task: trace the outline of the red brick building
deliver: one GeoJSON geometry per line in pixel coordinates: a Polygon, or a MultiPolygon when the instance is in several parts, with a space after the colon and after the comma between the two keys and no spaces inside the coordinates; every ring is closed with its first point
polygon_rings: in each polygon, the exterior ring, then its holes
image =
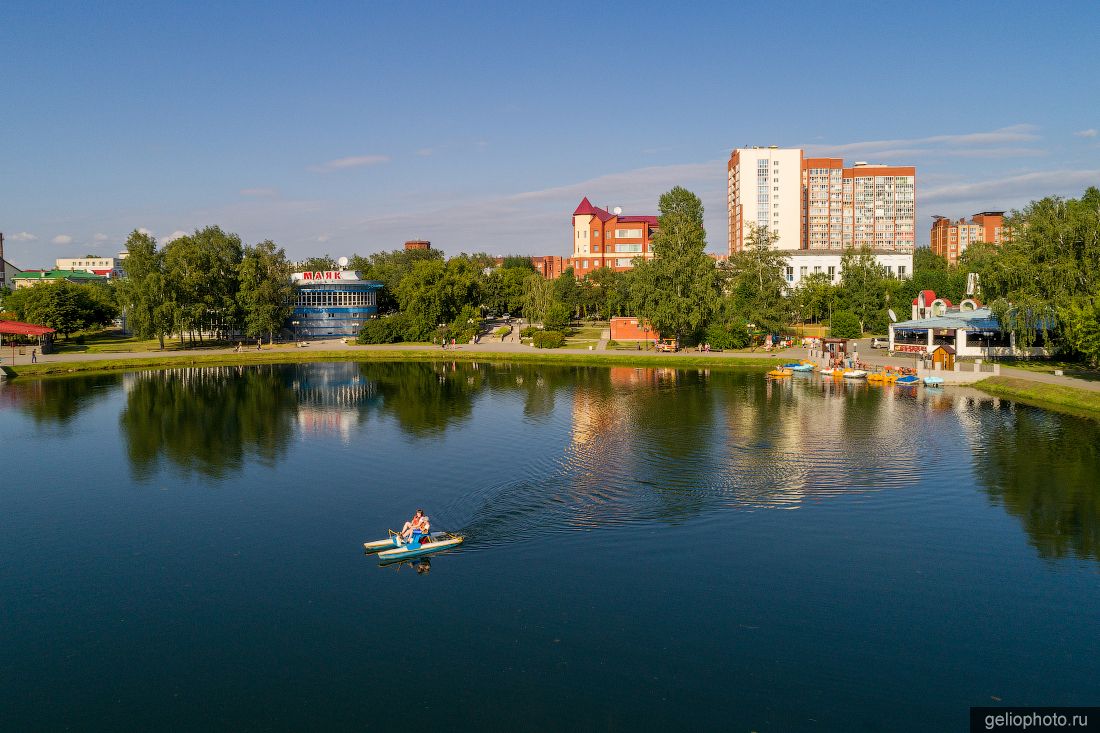
{"type": "Polygon", "coordinates": [[[612,212],[593,206],[585,196],[573,214],[573,255],[566,263],[566,267],[572,266],[578,279],[601,267],[622,271],[632,268],[635,258],[652,259],[651,241],[658,228],[657,216],[646,215],[623,215],[618,207],[612,212]]]}
{"type": "Polygon", "coordinates": [[[963,219],[953,222],[945,217],[935,215],[931,231],[930,245],[933,252],[943,257],[951,264],[956,264],[960,255],[973,243],[984,242],[999,245],[1005,240],[1004,211],[986,211],[974,215],[970,221],[963,219]]]}

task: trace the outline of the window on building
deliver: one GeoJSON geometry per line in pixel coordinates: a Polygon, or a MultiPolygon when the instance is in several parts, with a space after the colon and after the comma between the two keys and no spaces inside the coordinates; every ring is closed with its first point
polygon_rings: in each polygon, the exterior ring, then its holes
{"type": "Polygon", "coordinates": [[[632,258],[619,258],[615,260],[617,267],[628,267],[632,266],[632,258]]]}
{"type": "Polygon", "coordinates": [[[785,275],[787,282],[793,282],[794,278],[794,270],[793,266],[788,266],[784,269],[786,270],[785,275]]]}
{"type": "Polygon", "coordinates": [[[641,238],[643,235],[643,229],[617,229],[615,232],[615,238],[641,238]]]}
{"type": "Polygon", "coordinates": [[[898,265],[898,279],[902,279],[906,278],[907,269],[905,265],[898,265]]]}
{"type": "Polygon", "coordinates": [[[806,266],[801,266],[799,269],[799,273],[800,279],[802,279],[806,277],[808,272],[808,267],[806,266]]]}
{"type": "Polygon", "coordinates": [[[642,250],[642,244],[620,244],[615,244],[615,251],[622,253],[640,253],[642,250]]]}
{"type": "Polygon", "coordinates": [[[828,266],[827,270],[827,274],[828,274],[830,278],[835,278],[836,271],[836,267],[834,266],[828,266]]]}

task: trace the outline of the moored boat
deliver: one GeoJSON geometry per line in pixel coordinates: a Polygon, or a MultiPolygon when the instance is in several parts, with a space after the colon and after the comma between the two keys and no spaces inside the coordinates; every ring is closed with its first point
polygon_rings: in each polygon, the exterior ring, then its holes
{"type": "Polygon", "coordinates": [[[794,373],[790,369],[786,369],[781,367],[777,367],[767,373],[767,376],[771,378],[776,378],[789,377],[794,373]]]}
{"type": "Polygon", "coordinates": [[[945,380],[941,377],[929,376],[923,378],[923,382],[925,386],[935,387],[942,386],[945,380]]]}
{"type": "Polygon", "coordinates": [[[867,377],[868,373],[863,370],[854,369],[844,371],[843,376],[846,379],[863,379],[867,377]]]}
{"type": "Polygon", "coordinates": [[[907,375],[896,378],[896,384],[905,386],[906,385],[916,385],[920,380],[917,376],[913,375],[907,375]]]}

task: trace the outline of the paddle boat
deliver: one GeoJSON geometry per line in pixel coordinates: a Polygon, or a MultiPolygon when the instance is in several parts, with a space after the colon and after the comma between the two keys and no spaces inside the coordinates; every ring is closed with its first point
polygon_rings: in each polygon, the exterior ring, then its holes
{"type": "Polygon", "coordinates": [[[385,563],[424,556],[452,548],[462,543],[464,537],[445,532],[433,532],[425,535],[413,530],[412,536],[409,541],[403,541],[399,534],[390,530],[390,536],[384,540],[364,542],[364,550],[369,554],[377,554],[380,562],[385,563]]]}
{"type": "Polygon", "coordinates": [[[777,378],[790,377],[793,373],[791,370],[783,367],[778,367],[774,369],[767,372],[767,376],[771,378],[777,378]]]}
{"type": "Polygon", "coordinates": [[[846,379],[863,379],[868,376],[868,372],[864,370],[854,369],[843,371],[843,377],[846,379]]]}
{"type": "Polygon", "coordinates": [[[813,372],[814,364],[802,361],[785,364],[781,368],[790,370],[793,372],[813,372]]]}
{"type": "Polygon", "coordinates": [[[876,372],[867,375],[867,382],[881,384],[890,384],[896,382],[897,378],[897,375],[892,373],[876,372]]]}
{"type": "Polygon", "coordinates": [[[942,377],[928,376],[923,378],[923,382],[925,386],[934,387],[938,387],[943,385],[944,381],[942,377]]]}
{"type": "Polygon", "coordinates": [[[896,384],[904,386],[909,385],[915,385],[921,380],[916,376],[911,374],[898,377],[896,380],[896,384]]]}

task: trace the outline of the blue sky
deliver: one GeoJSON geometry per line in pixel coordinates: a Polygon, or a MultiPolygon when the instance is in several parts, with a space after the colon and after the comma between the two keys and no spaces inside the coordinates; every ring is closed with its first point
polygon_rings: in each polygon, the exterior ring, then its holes
{"type": "Polygon", "coordinates": [[[5,232],[7,259],[22,267],[49,265],[54,257],[116,252],[131,229],[145,228],[162,240],[212,223],[239,233],[248,243],[271,237],[294,257],[361,253],[396,248],[407,238],[428,238],[445,252],[570,254],[570,213],[582,196],[633,213],[655,213],[658,195],[679,183],[703,197],[711,251],[726,250],[726,162],[731,148],[755,144],[805,147],[812,154],[917,166],[918,242],[927,244],[931,215],[965,216],[984,209],[1011,209],[1048,194],[1075,195],[1100,181],[1100,106],[1095,3],[698,3],[480,4],[452,3],[272,3],[7,3],[0,10],[0,231],[5,232]]]}

